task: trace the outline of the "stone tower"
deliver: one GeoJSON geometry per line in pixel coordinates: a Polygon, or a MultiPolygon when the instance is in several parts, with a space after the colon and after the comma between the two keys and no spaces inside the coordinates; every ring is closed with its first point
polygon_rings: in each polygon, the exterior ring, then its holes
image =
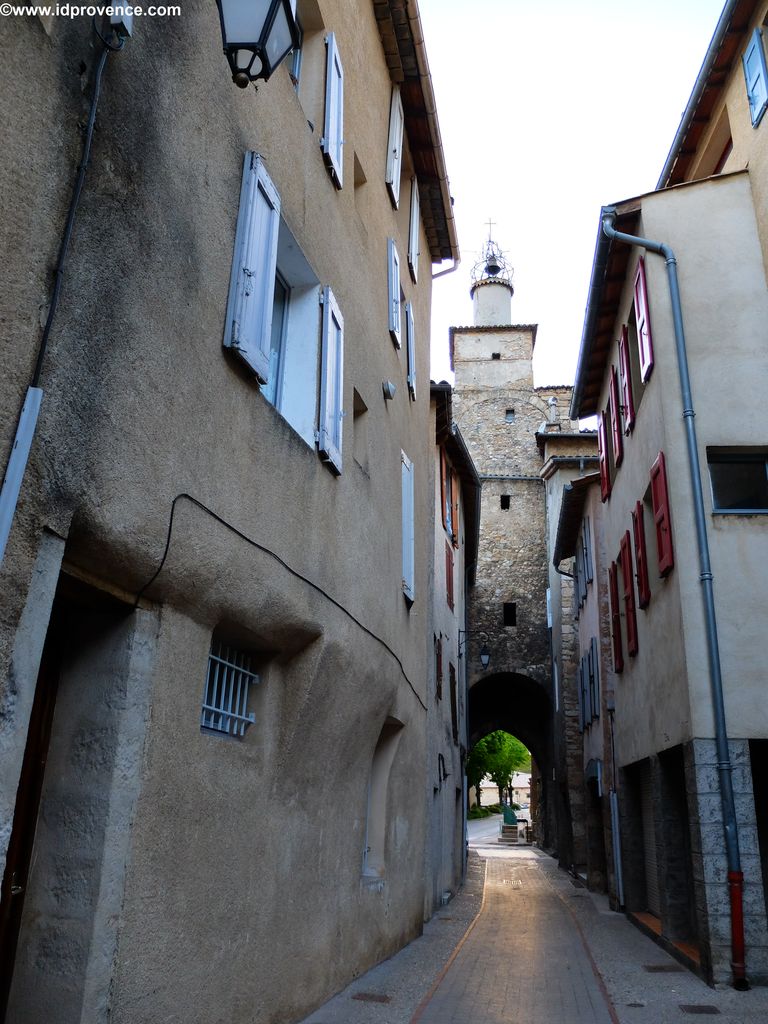
{"type": "MultiPolygon", "coordinates": [[[[554,766],[552,734],[552,676],[547,609],[548,566],[545,488],[542,478],[543,456],[539,440],[547,431],[560,429],[559,414],[567,415],[572,388],[565,386],[534,388],[532,362],[537,325],[516,325],[511,322],[512,272],[498,246],[490,238],[473,272],[471,293],[474,305],[474,325],[450,329],[451,362],[455,373],[454,413],[482,481],[479,561],[469,611],[466,651],[469,689],[471,743],[493,728],[503,728],[519,737],[532,751],[541,774],[543,804],[539,816],[539,840],[553,846],[555,800],[546,798],[554,766]],[[477,654],[483,641],[488,645],[492,659],[487,671],[482,668],[477,654]]],[[[562,429],[570,430],[568,419],[562,429]]]]}

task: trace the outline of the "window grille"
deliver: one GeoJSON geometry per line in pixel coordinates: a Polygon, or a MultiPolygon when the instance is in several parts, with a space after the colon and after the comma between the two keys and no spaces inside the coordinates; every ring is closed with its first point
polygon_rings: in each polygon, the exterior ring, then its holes
{"type": "Polygon", "coordinates": [[[250,686],[259,682],[259,676],[252,670],[251,655],[214,640],[210,651],[201,717],[201,727],[241,738],[247,729],[255,720],[255,713],[247,711],[250,686]]]}

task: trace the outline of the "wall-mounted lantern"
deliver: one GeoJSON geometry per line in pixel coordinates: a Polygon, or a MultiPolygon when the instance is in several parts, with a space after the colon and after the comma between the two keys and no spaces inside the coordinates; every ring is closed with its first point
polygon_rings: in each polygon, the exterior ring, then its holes
{"type": "Polygon", "coordinates": [[[461,659],[463,649],[466,644],[468,635],[479,635],[485,639],[479,653],[479,658],[483,672],[488,669],[491,658],[491,653],[488,644],[488,637],[486,633],[482,631],[464,631],[460,630],[458,642],[458,654],[461,659]]]}
{"type": "Polygon", "coordinates": [[[295,16],[296,0],[217,0],[220,18],[224,50],[232,71],[233,81],[241,88],[246,88],[250,83],[261,79],[266,81],[286,56],[299,45],[299,36],[295,16]]]}

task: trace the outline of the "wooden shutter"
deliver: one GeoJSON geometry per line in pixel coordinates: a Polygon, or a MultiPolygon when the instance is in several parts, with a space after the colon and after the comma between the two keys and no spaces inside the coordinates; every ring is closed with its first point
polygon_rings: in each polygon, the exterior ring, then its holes
{"type": "Polygon", "coordinates": [[[393,206],[397,208],[399,204],[400,186],[402,160],[404,115],[399,85],[393,85],[391,97],[390,119],[385,181],[389,191],[393,206]]]}
{"type": "Polygon", "coordinates": [[[579,663],[578,672],[577,689],[579,717],[579,728],[582,733],[584,730],[586,721],[585,710],[584,672],[583,658],[579,663]]]}
{"type": "Polygon", "coordinates": [[[410,214],[408,251],[408,261],[412,278],[415,283],[418,278],[418,268],[420,241],[420,199],[417,178],[412,176],[411,183],[410,214]]]}
{"type": "Polygon", "coordinates": [[[641,609],[646,608],[650,602],[651,596],[644,525],[644,507],[642,501],[638,501],[632,514],[635,551],[636,570],[638,590],[638,602],[641,609]]]}
{"type": "Polygon", "coordinates": [[[631,367],[627,327],[624,324],[619,341],[619,366],[621,389],[621,402],[624,424],[624,433],[628,435],[634,429],[635,415],[631,374],[631,367]]]}
{"type": "Polygon", "coordinates": [[[443,677],[442,658],[442,635],[435,638],[436,662],[436,695],[438,699],[442,699],[442,681],[443,677]]]}
{"type": "Polygon", "coordinates": [[[458,548],[459,540],[459,479],[456,473],[452,472],[450,477],[451,487],[451,531],[453,546],[458,548]]]}
{"type": "Polygon", "coordinates": [[[323,292],[320,407],[319,417],[318,446],[320,455],[329,462],[338,475],[342,470],[343,369],[343,346],[344,324],[338,305],[330,288],[326,287],[323,292]]]}
{"type": "Polygon", "coordinates": [[[414,539],[415,526],[414,521],[414,485],[413,464],[406,454],[401,450],[402,527],[402,586],[403,592],[407,599],[412,602],[415,597],[415,562],[414,539]]]}
{"type": "Polygon", "coordinates": [[[232,349],[256,375],[261,384],[268,383],[271,343],[271,331],[280,217],[280,197],[265,168],[261,157],[254,152],[247,152],[245,157],[226,319],[224,346],[232,349]]]}
{"type": "Polygon", "coordinates": [[[674,560],[670,510],[664,453],[660,452],[651,469],[651,495],[656,535],[659,574],[663,577],[670,573],[674,565],[674,560]]]}
{"type": "Polygon", "coordinates": [[[447,603],[452,612],[454,609],[454,558],[453,549],[451,543],[446,540],[445,559],[446,581],[446,589],[447,603]]]}
{"type": "Polygon", "coordinates": [[[588,517],[584,519],[582,529],[582,541],[584,552],[584,560],[585,574],[587,583],[592,582],[594,573],[591,545],[591,527],[590,520],[588,517]]]}
{"type": "Polygon", "coordinates": [[[614,463],[617,468],[623,460],[623,439],[620,408],[618,380],[616,368],[611,365],[609,391],[609,406],[614,463]]]}
{"type": "Polygon", "coordinates": [[[624,667],[621,631],[621,622],[618,589],[617,566],[613,561],[609,567],[609,592],[614,672],[618,674],[622,672],[624,667]]]}
{"type": "Polygon", "coordinates": [[[389,306],[388,321],[389,330],[393,341],[397,347],[401,348],[401,305],[400,264],[399,257],[394,240],[389,237],[388,242],[388,302],[389,306]]]}
{"type": "Polygon", "coordinates": [[[405,303],[406,337],[407,361],[407,383],[410,396],[412,400],[416,400],[416,363],[415,338],[413,308],[412,303],[405,303]]]}
{"type": "Polygon", "coordinates": [[[650,377],[654,363],[653,347],[650,323],[647,285],[644,264],[644,258],[640,256],[638,262],[634,285],[634,298],[641,376],[642,381],[646,382],[650,377]]]}
{"type": "Polygon", "coordinates": [[[609,497],[611,492],[610,469],[608,460],[607,441],[607,419],[605,410],[598,415],[598,448],[601,494],[601,499],[604,503],[609,497]]]}
{"type": "Polygon", "coordinates": [[[755,28],[748,46],[742,58],[751,118],[753,126],[757,126],[768,103],[768,70],[761,35],[760,28],[755,28]]]}
{"type": "Polygon", "coordinates": [[[623,585],[627,639],[627,651],[630,656],[636,655],[638,651],[638,639],[634,589],[634,580],[632,568],[632,559],[630,537],[628,529],[620,540],[620,556],[623,585]]]}
{"type": "Polygon", "coordinates": [[[320,143],[326,164],[336,187],[341,190],[343,183],[343,108],[344,74],[334,33],[329,33],[326,39],[327,52],[324,133],[320,143]]]}
{"type": "Polygon", "coordinates": [[[593,705],[596,717],[600,717],[601,699],[600,670],[597,639],[593,636],[590,641],[590,663],[591,679],[593,690],[593,705]]]}

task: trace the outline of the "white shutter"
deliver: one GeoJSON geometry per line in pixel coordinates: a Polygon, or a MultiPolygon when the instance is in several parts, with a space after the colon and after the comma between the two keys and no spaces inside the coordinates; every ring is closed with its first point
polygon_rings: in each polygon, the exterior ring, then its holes
{"type": "Polygon", "coordinates": [[[416,400],[416,361],[414,320],[412,303],[405,303],[407,361],[408,366],[407,379],[408,389],[412,399],[416,400]]]}
{"type": "Polygon", "coordinates": [[[344,74],[334,33],[329,33],[326,39],[327,53],[324,133],[321,143],[323,153],[334,183],[338,189],[342,189],[343,179],[343,96],[344,74]]]}
{"type": "Polygon", "coordinates": [[[401,310],[400,263],[394,239],[388,238],[388,289],[389,311],[388,321],[389,329],[392,339],[397,347],[401,348],[401,310]]]}
{"type": "Polygon", "coordinates": [[[343,318],[331,289],[326,287],[323,292],[320,410],[319,415],[318,446],[320,455],[328,462],[339,475],[342,471],[343,374],[343,318]]]}
{"type": "Polygon", "coordinates": [[[261,156],[249,151],[245,157],[225,328],[224,345],[231,348],[255,373],[262,383],[267,383],[271,342],[271,328],[280,215],[280,197],[265,168],[261,156]]]}
{"type": "Polygon", "coordinates": [[[399,204],[401,169],[402,163],[403,129],[404,119],[401,95],[399,86],[393,85],[392,89],[386,172],[385,180],[392,200],[393,205],[396,209],[399,204]]]}
{"type": "Polygon", "coordinates": [[[413,465],[405,453],[401,451],[402,491],[402,586],[404,594],[409,601],[413,601],[415,594],[414,578],[415,574],[414,531],[414,488],[413,465]]]}
{"type": "Polygon", "coordinates": [[[768,69],[765,56],[760,29],[755,28],[749,45],[742,58],[752,123],[756,128],[768,104],[768,69]]]}
{"type": "Polygon", "coordinates": [[[417,178],[413,177],[411,183],[410,220],[409,230],[408,261],[413,281],[416,282],[418,277],[419,245],[420,237],[420,201],[417,178]]]}
{"type": "Polygon", "coordinates": [[[591,546],[591,530],[589,518],[585,518],[583,525],[583,537],[582,541],[584,550],[585,568],[586,582],[593,582],[593,566],[591,546]]]}

